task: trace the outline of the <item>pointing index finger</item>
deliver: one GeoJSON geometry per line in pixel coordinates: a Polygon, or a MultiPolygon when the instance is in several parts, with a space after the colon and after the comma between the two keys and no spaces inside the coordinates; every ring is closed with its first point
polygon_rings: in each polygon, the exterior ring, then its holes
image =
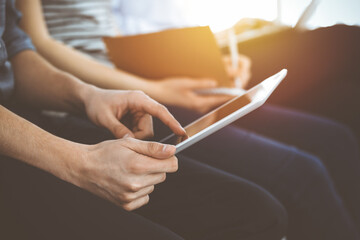
{"type": "Polygon", "coordinates": [[[149,97],[142,106],[143,110],[153,116],[158,118],[166,125],[177,135],[185,135],[186,133],[184,129],[181,125],[168,110],[166,107],[161,104],[150,98],[149,97]]]}

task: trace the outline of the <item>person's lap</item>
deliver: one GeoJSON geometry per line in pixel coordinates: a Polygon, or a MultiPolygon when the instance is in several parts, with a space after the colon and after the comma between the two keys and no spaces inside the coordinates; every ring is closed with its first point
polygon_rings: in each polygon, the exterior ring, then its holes
{"type": "MultiPolygon", "coordinates": [[[[193,147],[195,155],[188,155],[191,150],[185,151],[185,155],[191,156],[197,160],[250,180],[264,187],[273,194],[286,205],[290,209],[296,205],[296,208],[291,214],[296,219],[290,219],[295,223],[290,226],[295,226],[294,233],[303,232],[309,234],[305,237],[316,239],[318,235],[327,232],[330,238],[344,237],[346,236],[340,235],[348,231],[350,240],[353,230],[348,215],[339,198],[331,180],[328,175],[325,168],[318,158],[294,148],[288,146],[239,129],[227,131],[226,128],[216,134],[222,134],[223,138],[212,141],[215,145],[208,144],[213,137],[206,139],[193,147]],[[307,185],[306,179],[312,174],[320,186],[307,185]],[[312,189],[308,190],[303,193],[303,199],[299,198],[294,200],[291,195],[295,196],[300,194],[300,187],[312,189]],[[228,142],[233,140],[233,144],[239,143],[234,148],[230,149],[226,148],[224,143],[228,142]],[[326,231],[329,227],[335,231],[342,229],[338,236],[331,231],[326,231]],[[325,214],[330,208],[332,214],[336,214],[328,219],[329,215],[325,214]],[[236,156],[247,156],[239,160],[236,156]],[[313,202],[319,204],[319,208],[315,207],[313,202]],[[302,208],[297,207],[299,203],[303,204],[302,208]],[[222,144],[221,148],[217,145],[220,141],[222,144]],[[292,160],[290,165],[286,159],[292,160]],[[315,223],[323,221],[323,223],[316,225],[315,223]],[[276,176],[279,179],[269,179],[276,176]],[[314,220],[309,222],[307,217],[314,220]],[[321,204],[323,201],[329,204],[321,204]],[[337,227],[331,228],[332,224],[337,227]],[[281,168],[283,171],[276,171],[281,168]],[[315,214],[318,218],[313,218],[315,214]],[[316,226],[312,230],[311,226],[316,226]],[[302,231],[302,227],[307,230],[302,231]]],[[[279,109],[276,111],[270,107],[269,111],[259,110],[258,119],[265,119],[264,113],[270,117],[277,114],[279,118],[284,118],[288,121],[291,117],[291,112],[279,109]],[[272,115],[269,113],[273,111],[272,115]]],[[[190,121],[186,115],[187,111],[179,110],[182,115],[177,117],[183,121],[190,121]]],[[[301,141],[307,141],[305,133],[301,141]]],[[[279,136],[287,129],[278,132],[279,136]]],[[[292,138],[297,138],[295,132],[292,138]]],[[[268,126],[271,130],[270,120],[268,126]]],[[[307,135],[308,139],[313,136],[307,135]]],[[[299,119],[298,124],[303,121],[299,119]]]]}
{"type": "MultiPolygon", "coordinates": [[[[16,162],[11,163],[7,160],[2,159],[2,192],[7,206],[11,206],[11,213],[15,218],[15,222],[22,222],[28,232],[35,231],[35,237],[45,238],[55,234],[51,239],[88,236],[89,239],[97,239],[104,231],[110,239],[125,235],[127,239],[143,239],[150,236],[155,239],[182,239],[172,231],[184,237],[192,239],[217,239],[222,235],[229,239],[280,239],[285,232],[286,214],[281,205],[269,194],[258,186],[238,177],[179,155],[179,173],[171,174],[166,182],[156,187],[156,191],[152,194],[150,204],[134,213],[128,213],[82,190],[56,179],[48,174],[16,162]],[[41,231],[42,227],[46,227],[47,231],[41,231]],[[139,217],[138,213],[147,217],[139,217]],[[75,228],[77,233],[73,234],[75,228]]],[[[110,138],[108,132],[99,129],[88,122],[71,117],[63,123],[46,120],[42,122],[45,129],[54,124],[61,127],[56,128],[57,135],[62,135],[67,138],[76,137],[78,142],[92,143],[110,138]]]]}
{"type": "Polygon", "coordinates": [[[286,219],[285,212],[280,204],[270,195],[258,187],[244,180],[183,157],[178,157],[181,163],[179,173],[169,176],[167,182],[156,187],[156,191],[150,196],[151,202],[146,206],[133,213],[127,212],[72,185],[61,181],[46,173],[13,160],[1,159],[2,163],[1,181],[2,203],[12,217],[17,227],[32,239],[124,239],[183,239],[218,239],[222,237],[229,239],[280,239],[285,232],[286,219]]]}
{"type": "Polygon", "coordinates": [[[325,239],[355,239],[353,225],[343,204],[325,168],[319,159],[294,148],[290,149],[281,144],[266,139],[260,140],[258,136],[239,129],[233,129],[229,128],[215,134],[200,142],[187,150],[182,154],[249,180],[263,187],[276,197],[285,207],[289,216],[289,227],[288,232],[290,239],[321,239],[326,235],[325,239]],[[219,142],[223,144],[219,149],[219,142]],[[239,134],[245,137],[239,138],[239,134]],[[299,238],[290,238],[295,236],[299,238]]]}
{"type": "Polygon", "coordinates": [[[1,217],[3,222],[0,235],[1,239],[98,239],[145,239],[149,236],[159,239],[184,239],[169,230],[138,215],[127,212],[93,195],[70,184],[64,182],[42,171],[26,165],[15,160],[2,158],[0,156],[0,185],[1,197],[2,202],[0,207],[6,211],[1,217]]]}
{"type": "MultiPolygon", "coordinates": [[[[329,239],[336,238],[329,229],[332,224],[334,231],[342,228],[344,233],[350,225],[348,215],[337,193],[323,163],[331,166],[331,173],[335,178],[337,187],[341,188],[341,197],[345,198],[347,206],[356,222],[359,215],[357,201],[359,193],[351,187],[358,176],[358,155],[355,141],[344,127],[328,120],[292,111],[270,106],[264,106],[238,121],[233,126],[229,126],[203,140],[182,153],[215,167],[245,178],[258,184],[268,190],[284,204],[289,214],[289,225],[290,231],[306,233],[310,235],[302,237],[309,239],[317,239],[318,234],[329,234],[329,239]],[[316,155],[312,155],[302,151],[243,130],[235,126],[239,126],[272,138],[294,145],[316,155]],[[339,216],[329,218],[327,214],[329,209],[339,216]],[[334,133],[337,139],[329,139],[334,133]],[[313,230],[310,226],[316,226],[313,230]],[[302,192],[302,188],[307,191],[302,192]],[[303,230],[303,226],[307,231],[303,230]]],[[[185,110],[171,108],[172,112],[183,122],[193,121],[194,115],[185,110]]]]}
{"type": "Polygon", "coordinates": [[[356,223],[358,229],[360,230],[360,194],[360,188],[354,188],[354,184],[360,181],[360,158],[357,140],[350,130],[346,127],[333,121],[315,116],[270,105],[261,108],[236,122],[235,125],[242,128],[294,146],[320,158],[320,159],[327,169],[332,179],[337,190],[344,201],[345,204],[356,223]]]}
{"type": "MultiPolygon", "coordinates": [[[[223,130],[216,134],[222,135],[210,144],[205,140],[195,145],[193,153],[190,150],[184,152],[187,155],[199,157],[199,160],[231,173],[238,176],[246,177],[254,182],[267,187],[269,191],[291,208],[295,204],[299,204],[300,208],[296,207],[290,215],[297,216],[301,224],[309,219],[303,219],[309,217],[314,221],[326,219],[330,214],[320,215],[328,208],[335,207],[330,213],[335,214],[329,219],[337,219],[340,223],[338,226],[336,221],[325,221],[322,227],[336,225],[333,229],[340,229],[346,232],[346,228],[351,226],[351,223],[346,224],[347,220],[346,211],[342,210],[342,206],[322,165],[317,158],[287,146],[238,129],[229,133],[225,131],[223,130]],[[327,204],[320,206],[320,209],[310,214],[309,209],[317,209],[318,206],[310,206],[306,204],[314,200],[314,196],[330,197],[325,201],[327,204]],[[320,186],[312,187],[309,181],[303,181],[304,176],[300,174],[307,171],[310,170],[306,177],[312,173],[313,177],[320,186]],[[222,144],[221,148],[211,144],[226,143],[234,139],[231,151],[222,144]],[[322,189],[321,193],[308,191],[306,188],[313,189],[322,189]],[[303,187],[303,195],[299,197],[301,191],[303,187]],[[297,164],[302,161],[306,162],[303,164],[297,164]],[[306,209],[305,214],[301,211],[306,209]],[[318,217],[314,219],[314,214],[318,217]]],[[[70,134],[79,137],[82,133],[77,133],[78,126],[70,134]]],[[[312,232],[311,226],[305,224],[306,231],[312,232]]],[[[104,133],[105,138],[112,137],[105,131],[99,131],[104,133]]],[[[325,234],[322,229],[316,229],[314,232],[325,234]]],[[[350,229],[348,239],[352,239],[350,229]]],[[[339,235],[331,235],[335,240],[339,235]]],[[[87,124],[80,123],[82,127],[87,124]]],[[[161,215],[159,215],[160,221],[162,220],[161,215]]],[[[87,136],[87,140],[91,139],[87,136]]],[[[316,235],[312,235],[316,239],[316,235]]]]}
{"type": "Polygon", "coordinates": [[[286,214],[282,206],[273,202],[278,202],[272,196],[256,185],[239,177],[217,169],[179,154],[179,170],[177,174],[169,175],[166,182],[156,187],[156,191],[152,194],[150,203],[137,211],[138,213],[166,226],[178,233],[186,239],[280,239],[285,233],[279,234],[279,231],[285,231],[286,226],[286,214]]]}

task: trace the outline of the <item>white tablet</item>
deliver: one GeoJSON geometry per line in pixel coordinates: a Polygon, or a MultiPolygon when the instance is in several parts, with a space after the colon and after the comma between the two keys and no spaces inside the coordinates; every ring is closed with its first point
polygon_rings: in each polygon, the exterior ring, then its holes
{"type": "Polygon", "coordinates": [[[287,69],[284,69],[263,81],[241,95],[236,97],[214,110],[188,125],[184,128],[186,132],[187,136],[178,136],[173,134],[160,141],[161,143],[171,144],[176,146],[176,153],[178,153],[190,146],[206,137],[254,110],[263,105],[274,90],[285,77],[287,73],[287,69]]]}

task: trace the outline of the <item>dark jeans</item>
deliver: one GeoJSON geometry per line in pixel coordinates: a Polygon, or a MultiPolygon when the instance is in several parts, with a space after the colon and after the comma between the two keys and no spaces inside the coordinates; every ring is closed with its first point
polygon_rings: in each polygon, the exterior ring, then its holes
{"type": "MultiPolygon", "coordinates": [[[[155,192],[150,195],[150,203],[136,212],[127,212],[110,203],[72,185],[55,178],[49,174],[12,159],[0,157],[0,239],[155,239],[159,240],[164,239],[270,239],[279,240],[285,235],[287,218],[286,213],[281,204],[269,193],[255,184],[234,175],[199,162],[184,156],[179,156],[179,171],[174,174],[169,174],[165,183],[156,186],[155,192]]],[[[87,121],[76,117],[68,117],[64,119],[44,117],[35,114],[23,112],[22,115],[59,136],[85,143],[94,143],[111,137],[108,132],[94,126],[87,121]]]]}
{"type": "MultiPolygon", "coordinates": [[[[179,156],[180,168],[178,173],[170,175],[165,183],[160,185],[152,195],[149,204],[133,213],[127,213],[70,185],[48,177],[43,180],[36,180],[39,173],[25,166],[26,171],[33,172],[25,181],[21,180],[25,174],[21,170],[17,176],[16,165],[13,169],[5,168],[3,183],[9,208],[15,221],[38,226],[43,224],[55,232],[62,230],[61,237],[68,236],[72,226],[78,229],[88,229],[77,233],[98,236],[104,231],[113,236],[121,235],[122,226],[127,229],[122,232],[146,235],[133,235],[139,238],[152,236],[156,239],[168,239],[169,229],[184,238],[189,239],[268,239],[279,239],[284,225],[284,212],[274,199],[259,187],[242,179],[244,177],[265,188],[281,201],[289,215],[288,239],[358,239],[352,220],[342,202],[325,167],[318,157],[289,146],[234,127],[227,127],[195,145],[179,156]],[[63,187],[56,186],[53,182],[59,182],[63,187]],[[91,226],[87,227],[82,226],[83,221],[91,226]],[[26,212],[19,216],[13,212],[26,212]],[[107,222],[117,223],[115,228],[107,222]],[[31,200],[23,201],[25,196],[31,200]],[[60,222],[61,227],[53,223],[60,222]],[[34,221],[31,216],[38,216],[34,221]],[[50,183],[50,187],[42,186],[50,183]],[[44,209],[47,204],[51,206],[44,209]],[[49,191],[49,194],[41,194],[49,191]]],[[[86,135],[85,142],[95,142],[107,138],[107,132],[98,129],[79,119],[71,123],[71,118],[56,129],[58,135],[62,135],[67,138],[81,140],[79,136],[86,135]]],[[[347,143],[338,142],[341,147],[331,151],[346,151],[347,143]]],[[[291,112],[278,110],[273,116],[287,115],[291,112]]],[[[328,126],[328,121],[319,120],[324,126],[333,129],[336,124],[328,126]]],[[[356,157],[350,150],[349,163],[356,157]]],[[[268,113],[264,116],[259,115],[260,122],[268,117],[268,113]]],[[[301,136],[301,142],[309,141],[308,137],[301,136]]],[[[294,122],[295,126],[303,126],[298,122],[294,122]]],[[[279,128],[279,135],[285,131],[279,128]]],[[[339,127],[339,132],[343,132],[343,128],[339,127]]],[[[185,119],[187,114],[181,114],[185,119]]]]}
{"type": "MultiPolygon", "coordinates": [[[[335,237],[328,229],[332,229],[336,232],[341,232],[339,226],[343,224],[344,230],[355,223],[357,230],[360,231],[360,189],[356,186],[360,179],[360,163],[358,146],[355,138],[348,128],[326,119],[269,105],[265,106],[244,117],[233,124],[210,136],[182,153],[207,164],[247,179],[265,188],[277,198],[286,208],[289,218],[288,239],[343,239],[339,236],[335,237]],[[333,214],[331,206],[336,206],[340,212],[333,214]],[[261,137],[258,134],[278,140],[277,142],[261,137]],[[285,142],[291,146],[288,146],[278,142],[285,142]],[[346,215],[351,214],[351,221],[346,215]],[[342,218],[342,223],[337,221],[342,218]],[[343,203],[346,209],[342,207],[343,203]]],[[[194,114],[180,109],[171,109],[175,116],[183,122],[189,122],[194,119],[194,114]]],[[[350,227],[348,231],[353,232],[350,227]]]]}
{"type": "Polygon", "coordinates": [[[252,113],[236,122],[236,125],[246,129],[294,146],[307,152],[318,158],[326,167],[332,179],[337,190],[354,221],[359,232],[360,232],[360,189],[357,185],[360,181],[360,157],[356,139],[353,133],[346,127],[333,121],[299,112],[287,110],[286,109],[268,105],[252,113]]]}
{"type": "Polygon", "coordinates": [[[338,25],[330,27],[302,32],[292,30],[239,44],[239,51],[252,59],[252,78],[250,87],[283,68],[288,68],[288,75],[269,99],[269,103],[275,104],[322,115],[339,121],[349,126],[355,133],[360,141],[360,36],[360,26],[353,26],[338,25]]]}

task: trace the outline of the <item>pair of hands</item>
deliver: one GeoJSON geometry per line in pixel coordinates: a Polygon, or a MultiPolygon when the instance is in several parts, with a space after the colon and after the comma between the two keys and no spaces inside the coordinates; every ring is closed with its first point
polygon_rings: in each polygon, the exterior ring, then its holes
{"type": "MultiPolygon", "coordinates": [[[[118,140],[107,141],[91,146],[84,146],[82,153],[82,161],[77,161],[73,169],[74,174],[71,182],[99,196],[104,198],[129,211],[136,209],[146,204],[149,200],[149,195],[154,189],[155,185],[165,181],[166,173],[177,172],[178,164],[174,146],[153,142],[140,141],[136,139],[143,139],[153,136],[152,116],[159,118],[177,135],[185,135],[185,131],[165,107],[140,91],[128,91],[104,90],[97,88],[88,88],[91,89],[84,99],[84,104],[87,115],[96,125],[109,129],[118,140]]],[[[201,112],[205,112],[217,106],[230,99],[230,96],[205,96],[197,94],[193,90],[217,87],[214,80],[196,80],[188,78],[162,80],[155,88],[158,92],[154,95],[157,100],[166,104],[180,106],[201,112]]],[[[244,56],[240,56],[238,72],[232,68],[230,58],[226,55],[224,62],[229,75],[234,78],[239,76],[245,86],[250,77],[250,60],[244,56]]]]}
{"type": "Polygon", "coordinates": [[[94,145],[82,145],[81,158],[73,162],[70,182],[114,203],[126,210],[130,211],[140,207],[149,201],[149,195],[154,189],[155,185],[164,181],[167,173],[177,172],[178,164],[175,154],[175,146],[152,142],[141,141],[135,138],[147,138],[153,135],[152,115],[164,122],[176,135],[184,135],[185,131],[166,108],[140,91],[129,91],[107,90],[91,87],[83,101],[87,115],[96,125],[109,129],[118,140],[107,141],[94,145]]]}
{"type": "MultiPolygon", "coordinates": [[[[204,113],[214,108],[231,99],[234,96],[220,95],[205,95],[197,94],[194,90],[214,88],[218,86],[216,80],[204,79],[180,78],[169,78],[164,80],[153,82],[155,81],[150,82],[150,87],[147,91],[150,96],[156,100],[164,104],[169,105],[182,107],[204,113]]],[[[237,69],[234,69],[232,65],[230,56],[227,55],[222,58],[227,72],[232,79],[239,78],[242,84],[241,88],[245,88],[250,78],[251,74],[250,70],[251,66],[251,60],[246,56],[239,54],[239,65],[237,69]]]]}

